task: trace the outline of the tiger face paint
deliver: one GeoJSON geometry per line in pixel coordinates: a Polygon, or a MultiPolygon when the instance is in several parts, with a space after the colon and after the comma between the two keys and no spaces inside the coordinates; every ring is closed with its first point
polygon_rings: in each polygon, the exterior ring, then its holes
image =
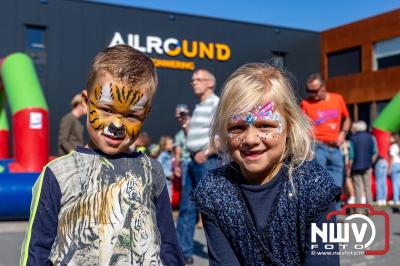
{"type": "Polygon", "coordinates": [[[137,137],[150,107],[150,104],[146,92],[139,85],[130,87],[117,81],[113,80],[111,76],[106,74],[98,79],[96,84],[88,96],[88,119],[87,119],[89,135],[93,144],[104,152],[111,154],[124,151],[130,146],[137,137]]]}
{"type": "Polygon", "coordinates": [[[234,114],[229,118],[227,128],[227,145],[228,151],[233,160],[239,165],[242,173],[246,180],[250,182],[264,182],[269,175],[274,166],[278,163],[281,158],[285,148],[286,138],[285,122],[282,115],[275,108],[273,102],[267,100],[265,104],[255,106],[250,112],[241,114],[234,114]]]}

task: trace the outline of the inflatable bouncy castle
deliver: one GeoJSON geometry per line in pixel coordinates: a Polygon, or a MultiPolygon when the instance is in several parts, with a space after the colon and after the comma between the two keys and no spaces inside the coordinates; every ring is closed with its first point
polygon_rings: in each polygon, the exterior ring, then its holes
{"type": "MultiPolygon", "coordinates": [[[[400,93],[399,91],[395,97],[394,97],[380,114],[374,122],[372,132],[376,139],[380,156],[384,158],[389,162],[390,137],[392,133],[400,131],[400,93]]],[[[391,181],[388,177],[387,181],[388,191],[388,199],[392,198],[392,190],[391,181]]],[[[373,180],[372,190],[375,195],[375,180],[373,180]]]]}
{"type": "Polygon", "coordinates": [[[14,53],[0,61],[0,161],[0,219],[24,219],[29,217],[29,210],[31,198],[32,187],[44,165],[49,161],[49,137],[48,114],[47,104],[45,99],[31,59],[26,55],[22,53],[14,53]],[[12,114],[12,124],[13,158],[10,158],[9,144],[10,138],[9,127],[5,110],[6,98],[12,114]]]}
{"type": "Polygon", "coordinates": [[[378,142],[379,154],[382,157],[389,160],[390,135],[395,132],[400,131],[400,91],[389,103],[374,122],[373,125],[373,134],[378,142]]]}

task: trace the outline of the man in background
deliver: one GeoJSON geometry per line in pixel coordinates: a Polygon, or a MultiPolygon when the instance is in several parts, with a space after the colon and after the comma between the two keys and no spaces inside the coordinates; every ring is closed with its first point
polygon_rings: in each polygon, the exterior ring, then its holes
{"type": "Polygon", "coordinates": [[[178,240],[182,249],[186,264],[193,264],[193,258],[192,256],[194,243],[193,238],[198,215],[198,211],[190,199],[190,194],[207,171],[217,167],[218,163],[216,152],[211,149],[209,141],[209,133],[212,119],[216,110],[220,98],[214,94],[216,82],[215,76],[207,70],[203,69],[198,69],[193,73],[191,83],[192,88],[195,94],[199,99],[200,102],[196,105],[189,123],[187,135],[187,147],[190,153],[191,160],[188,167],[188,172],[183,181],[183,188],[178,220],[177,227],[177,232],[178,240]]]}
{"type": "Polygon", "coordinates": [[[174,138],[174,142],[175,146],[179,146],[181,152],[179,160],[179,166],[182,179],[182,186],[184,186],[184,180],[187,175],[188,171],[188,167],[191,160],[190,153],[187,146],[187,138],[188,128],[190,120],[189,110],[187,104],[177,104],[175,111],[175,117],[181,129],[175,134],[174,138]]]}
{"type": "MultiPolygon", "coordinates": [[[[332,176],[336,185],[342,188],[344,176],[344,162],[342,153],[340,149],[350,128],[351,121],[347,107],[343,97],[339,94],[327,91],[326,84],[320,73],[312,73],[307,80],[307,91],[310,96],[302,101],[301,106],[304,113],[313,121],[315,128],[314,132],[316,141],[315,148],[315,160],[324,167],[332,176]]],[[[340,204],[338,204],[337,208],[340,208],[340,204]]]]}
{"type": "Polygon", "coordinates": [[[68,154],[78,146],[84,146],[83,131],[83,126],[79,120],[80,117],[84,114],[84,110],[82,104],[81,105],[82,100],[81,95],[77,94],[72,98],[71,104],[72,110],[62,118],[59,129],[58,140],[58,154],[61,156],[68,154]]]}
{"type": "Polygon", "coordinates": [[[361,120],[360,121],[354,122],[352,128],[353,134],[350,140],[349,159],[349,167],[351,170],[351,174],[355,190],[356,203],[365,203],[372,204],[373,199],[372,197],[371,186],[372,166],[378,155],[376,140],[367,130],[367,124],[361,120]]]}

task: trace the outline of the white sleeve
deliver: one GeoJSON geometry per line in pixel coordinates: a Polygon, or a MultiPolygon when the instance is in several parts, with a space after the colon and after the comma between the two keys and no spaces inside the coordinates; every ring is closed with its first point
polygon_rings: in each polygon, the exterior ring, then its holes
{"type": "Polygon", "coordinates": [[[392,144],[390,147],[389,154],[392,158],[393,157],[397,155],[399,155],[399,148],[397,144],[392,144]]]}

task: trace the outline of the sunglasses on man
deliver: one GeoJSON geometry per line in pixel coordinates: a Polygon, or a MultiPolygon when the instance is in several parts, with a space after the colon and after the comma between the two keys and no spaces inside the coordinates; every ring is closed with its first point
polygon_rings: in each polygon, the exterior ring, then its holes
{"type": "Polygon", "coordinates": [[[310,94],[317,94],[324,85],[322,84],[316,89],[310,90],[308,87],[306,90],[309,95],[310,94]]]}

